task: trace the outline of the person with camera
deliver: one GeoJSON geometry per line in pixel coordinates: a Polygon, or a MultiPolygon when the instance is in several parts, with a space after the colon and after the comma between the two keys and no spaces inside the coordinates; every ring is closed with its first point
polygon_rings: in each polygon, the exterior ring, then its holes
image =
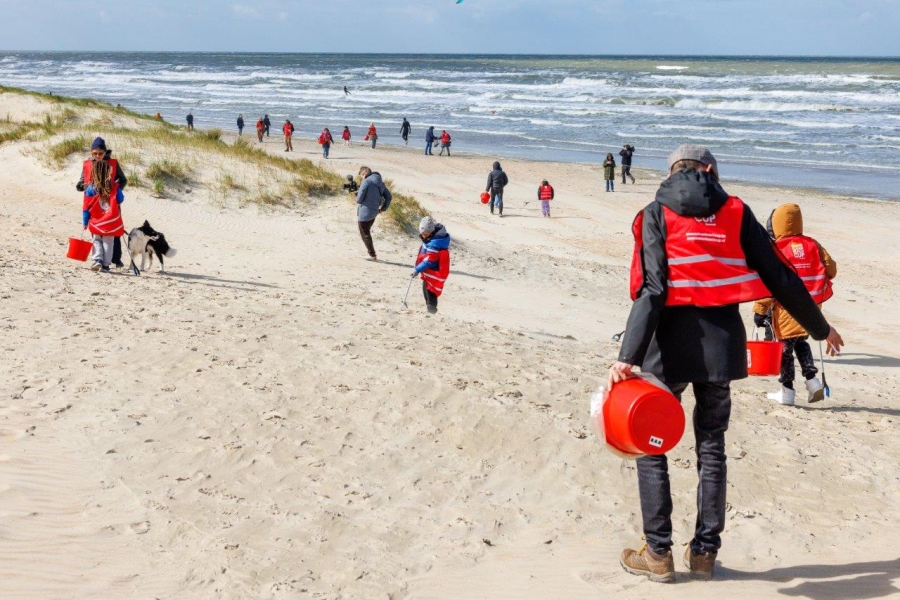
{"type": "Polygon", "coordinates": [[[632,158],[635,151],[634,146],[626,144],[619,153],[621,159],[621,163],[622,185],[626,184],[626,177],[630,178],[633,185],[635,182],[635,177],[631,174],[632,158]]]}

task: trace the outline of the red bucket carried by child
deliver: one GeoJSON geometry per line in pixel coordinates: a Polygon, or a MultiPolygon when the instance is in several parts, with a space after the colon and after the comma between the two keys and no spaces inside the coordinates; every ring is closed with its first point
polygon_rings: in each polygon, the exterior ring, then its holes
{"type": "Polygon", "coordinates": [[[67,257],[76,260],[84,262],[87,261],[91,253],[93,246],[92,242],[83,239],[75,238],[69,238],[68,245],[67,257]]]}
{"type": "Polygon", "coordinates": [[[747,342],[747,360],[748,374],[756,376],[776,376],[780,374],[783,348],[783,343],[775,341],[764,341],[755,340],[747,342]]]}
{"type": "Polygon", "coordinates": [[[488,204],[490,201],[490,194],[487,192],[483,192],[480,197],[481,203],[484,204],[488,204]]]}
{"type": "Polygon", "coordinates": [[[600,439],[614,453],[625,458],[634,459],[644,455],[659,455],[667,453],[677,445],[683,435],[685,427],[685,416],[680,402],[664,385],[651,375],[640,373],[637,377],[615,384],[609,392],[601,387],[591,400],[591,418],[600,439]]]}

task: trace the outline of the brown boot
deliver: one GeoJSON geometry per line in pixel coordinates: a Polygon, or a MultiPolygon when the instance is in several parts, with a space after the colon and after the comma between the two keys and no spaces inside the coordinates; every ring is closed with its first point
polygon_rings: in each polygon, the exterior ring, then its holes
{"type": "Polygon", "coordinates": [[[695,553],[689,545],[686,549],[683,559],[684,566],[689,569],[691,577],[698,580],[710,580],[713,575],[717,552],[695,553]]]}
{"type": "Polygon", "coordinates": [[[625,570],[631,574],[647,576],[651,581],[661,583],[671,583],[675,581],[674,559],[671,550],[662,555],[654,553],[646,544],[639,550],[626,549],[622,552],[620,563],[625,570]]]}

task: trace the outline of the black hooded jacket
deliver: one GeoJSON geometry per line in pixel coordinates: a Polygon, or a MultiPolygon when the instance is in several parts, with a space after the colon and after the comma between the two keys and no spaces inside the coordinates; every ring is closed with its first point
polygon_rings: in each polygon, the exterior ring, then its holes
{"type": "MultiPolygon", "coordinates": [[[[642,371],[651,373],[668,383],[731,381],[747,377],[746,332],[737,304],[719,307],[666,306],[668,264],[665,249],[666,228],[663,205],[681,216],[704,217],[714,215],[730,197],[710,174],[687,169],[671,175],[661,186],[654,201],[644,209],[642,254],[644,282],[631,311],[619,356],[621,362],[641,366],[642,371]]],[[[750,208],[745,204],[741,232],[741,243],[748,267],[757,272],[774,297],[809,331],[813,338],[821,340],[827,337],[830,327],[798,276],[781,261],[764,227],[758,223],[750,208]]]]}
{"type": "Polygon", "coordinates": [[[507,175],[502,169],[500,162],[495,161],[493,164],[493,169],[489,174],[487,180],[486,191],[495,190],[502,190],[509,182],[507,175]]]}

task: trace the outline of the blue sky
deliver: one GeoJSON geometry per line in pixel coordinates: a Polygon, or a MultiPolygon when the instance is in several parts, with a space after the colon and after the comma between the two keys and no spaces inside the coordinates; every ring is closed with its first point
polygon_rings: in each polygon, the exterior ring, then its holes
{"type": "Polygon", "coordinates": [[[900,0],[696,0],[687,3],[670,0],[466,0],[459,6],[452,0],[125,0],[117,2],[46,0],[0,0],[0,23],[4,24],[0,50],[127,50],[325,52],[530,53],[571,54],[743,54],[900,56],[900,0]]]}

